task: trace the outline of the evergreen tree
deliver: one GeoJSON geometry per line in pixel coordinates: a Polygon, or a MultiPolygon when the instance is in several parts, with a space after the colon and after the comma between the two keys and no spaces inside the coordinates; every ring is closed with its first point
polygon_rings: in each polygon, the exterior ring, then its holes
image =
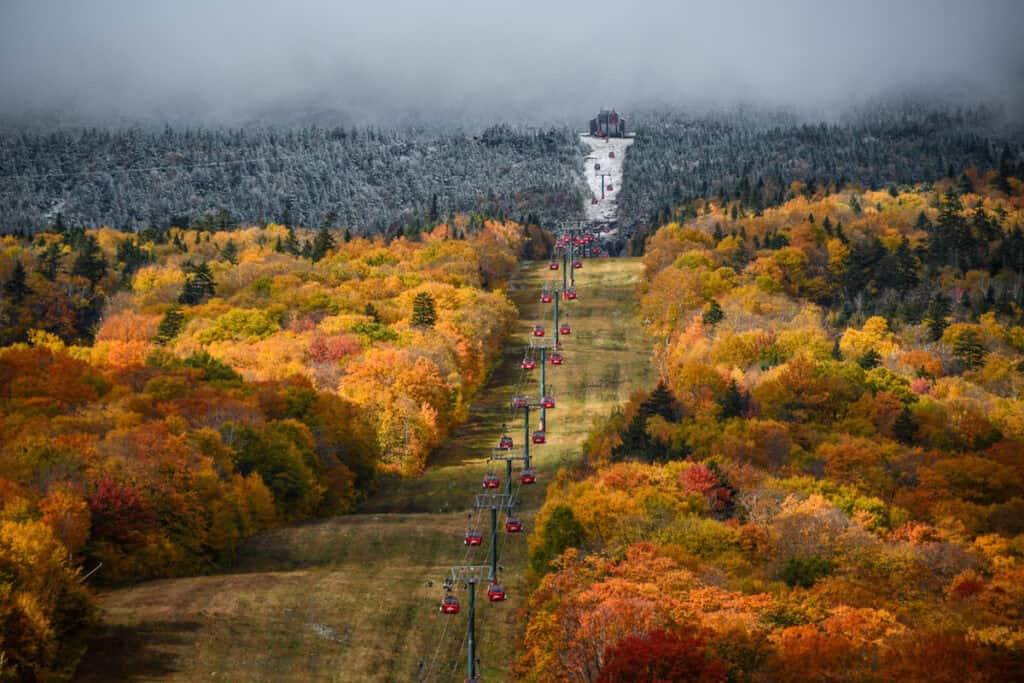
{"type": "Polygon", "coordinates": [[[646,418],[656,415],[663,417],[667,421],[674,422],[678,422],[677,411],[677,403],[671,391],[663,381],[659,382],[648,398],[640,405],[639,412],[646,418]]]}
{"type": "Polygon", "coordinates": [[[735,379],[731,379],[724,395],[719,402],[722,409],[721,419],[726,419],[736,417],[741,417],[748,411],[750,400],[750,396],[748,392],[741,392],[735,379]]]}
{"type": "Polygon", "coordinates": [[[63,235],[66,229],[64,221],[62,212],[57,212],[55,220],[53,227],[53,232],[59,235],[63,235]]]}
{"type": "Polygon", "coordinates": [[[17,260],[11,275],[4,285],[4,293],[9,297],[11,302],[16,305],[20,304],[24,299],[33,292],[27,283],[27,275],[25,269],[20,260],[17,260]]]}
{"type": "Polygon", "coordinates": [[[54,281],[59,273],[62,257],[62,252],[59,242],[53,241],[48,243],[46,248],[39,257],[38,265],[39,273],[49,280],[54,281]]]}
{"type": "Polygon", "coordinates": [[[965,365],[968,369],[975,369],[981,366],[984,362],[986,351],[977,332],[972,328],[967,328],[958,333],[953,344],[953,355],[965,365]]]}
{"type": "Polygon", "coordinates": [[[916,436],[918,428],[912,413],[908,407],[904,406],[894,423],[893,428],[893,434],[898,441],[905,444],[912,444],[916,436]]]}
{"type": "Polygon", "coordinates": [[[71,271],[72,275],[84,277],[94,286],[107,274],[108,264],[94,236],[86,234],[81,237],[77,256],[73,262],[71,271]]]}
{"type": "Polygon", "coordinates": [[[165,313],[159,325],[155,340],[159,345],[164,345],[171,341],[181,330],[184,326],[185,318],[179,308],[175,307],[170,307],[165,313]]]}
{"type": "Polygon", "coordinates": [[[346,227],[343,238],[345,243],[347,243],[351,242],[352,238],[352,234],[349,228],[346,227]]]}
{"type": "Polygon", "coordinates": [[[191,305],[199,304],[207,298],[215,295],[216,284],[207,262],[195,265],[190,262],[185,264],[184,269],[187,274],[183,290],[179,298],[179,303],[191,305]]]}
{"type": "Polygon", "coordinates": [[[879,366],[881,359],[881,355],[874,349],[870,349],[858,359],[858,365],[865,370],[869,370],[879,366]]]}
{"type": "Polygon", "coordinates": [[[283,245],[283,251],[296,256],[300,254],[301,248],[294,230],[291,226],[287,226],[287,233],[283,245]]]}
{"type": "Polygon", "coordinates": [[[948,325],[947,316],[949,316],[952,310],[950,299],[940,292],[932,299],[927,312],[928,324],[931,340],[938,341],[942,336],[944,331],[948,325]]]}
{"type": "Polygon", "coordinates": [[[364,310],[364,315],[369,316],[374,323],[380,323],[380,318],[379,313],[375,306],[371,303],[367,303],[364,310]]]}
{"type": "Polygon", "coordinates": [[[336,243],[334,238],[326,226],[323,226],[316,234],[312,247],[311,259],[315,262],[321,260],[327,255],[329,251],[335,248],[336,243]]]}
{"type": "Polygon", "coordinates": [[[438,194],[432,193],[430,209],[428,217],[431,227],[437,223],[439,217],[438,194]]]}
{"type": "Polygon", "coordinates": [[[903,237],[897,247],[894,255],[895,265],[895,279],[896,289],[901,293],[905,293],[911,290],[919,284],[920,280],[918,273],[919,267],[918,259],[911,248],[908,238],[903,237]]]}
{"type": "Polygon", "coordinates": [[[844,359],[840,348],[840,344],[838,338],[834,342],[833,347],[831,352],[831,356],[834,360],[838,361],[842,361],[844,359]]]}
{"type": "Polygon", "coordinates": [[[720,322],[725,318],[725,314],[717,300],[712,299],[705,310],[702,315],[702,322],[706,325],[715,325],[720,322]]]}
{"type": "Polygon", "coordinates": [[[221,251],[222,257],[231,264],[237,264],[238,249],[233,239],[229,239],[221,251]]]}
{"type": "Polygon", "coordinates": [[[416,327],[433,327],[436,321],[436,317],[435,302],[432,296],[427,292],[420,292],[414,297],[411,324],[416,327]]]}

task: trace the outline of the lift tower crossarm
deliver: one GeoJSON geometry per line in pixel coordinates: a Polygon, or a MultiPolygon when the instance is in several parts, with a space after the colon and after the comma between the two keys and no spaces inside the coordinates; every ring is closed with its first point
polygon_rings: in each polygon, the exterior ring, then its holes
{"type": "MultiPolygon", "coordinates": [[[[476,494],[474,507],[478,510],[490,509],[491,525],[490,568],[489,581],[497,581],[497,513],[499,509],[506,509],[510,515],[515,500],[511,494],[476,494]]],[[[511,460],[509,460],[509,471],[511,468],[511,460]]]]}

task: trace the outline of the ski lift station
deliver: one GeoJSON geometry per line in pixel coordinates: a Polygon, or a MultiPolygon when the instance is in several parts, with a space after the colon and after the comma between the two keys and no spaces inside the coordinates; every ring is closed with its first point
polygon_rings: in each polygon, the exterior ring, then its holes
{"type": "Polygon", "coordinates": [[[608,110],[603,109],[598,113],[596,117],[590,120],[590,135],[598,137],[626,137],[626,119],[620,116],[614,109],[608,110]]]}

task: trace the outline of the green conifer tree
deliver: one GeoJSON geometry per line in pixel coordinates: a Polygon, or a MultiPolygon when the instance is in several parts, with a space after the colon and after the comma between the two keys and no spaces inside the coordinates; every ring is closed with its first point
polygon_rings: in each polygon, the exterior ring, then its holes
{"type": "Polygon", "coordinates": [[[3,291],[13,304],[18,305],[28,296],[33,292],[27,283],[27,275],[25,269],[20,260],[17,260],[11,275],[4,284],[3,291]]]}
{"type": "Polygon", "coordinates": [[[420,292],[414,297],[411,324],[416,327],[433,327],[436,321],[436,317],[435,302],[432,296],[427,292],[420,292]]]}

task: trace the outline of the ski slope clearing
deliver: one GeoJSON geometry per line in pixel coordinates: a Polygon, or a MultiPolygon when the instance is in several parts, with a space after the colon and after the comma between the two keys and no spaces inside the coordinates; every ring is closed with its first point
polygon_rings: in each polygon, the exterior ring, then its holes
{"type": "MultiPolygon", "coordinates": [[[[437,611],[442,595],[440,582],[453,564],[463,563],[468,507],[485,474],[485,457],[500,437],[532,324],[551,316],[551,305],[539,303],[538,293],[551,277],[546,262],[525,264],[508,291],[521,313],[517,331],[463,428],[433,459],[423,477],[385,481],[380,493],[364,506],[362,513],[273,530],[249,540],[235,565],[219,574],[148,582],[107,593],[101,600],[105,618],[75,679],[82,681],[136,680],[157,681],[463,681],[466,665],[466,617],[445,617],[437,611]]],[[[549,369],[548,382],[559,406],[550,413],[547,443],[532,450],[538,483],[523,489],[519,511],[526,532],[516,538],[503,535],[499,553],[508,602],[488,604],[478,593],[477,640],[483,681],[509,680],[522,624],[517,613],[527,605],[526,538],[557,469],[576,458],[594,418],[625,402],[632,392],[655,381],[649,355],[652,342],[635,315],[635,292],[643,270],[641,259],[587,259],[575,276],[580,298],[561,307],[573,329],[564,345],[565,367],[549,369]]],[[[476,548],[471,562],[484,561],[486,548],[476,548]]],[[[513,428],[517,445],[523,435],[513,428]]],[[[521,418],[509,426],[522,428],[521,418]]]]}
{"type": "Polygon", "coordinates": [[[623,175],[623,163],[626,150],[633,142],[633,137],[604,139],[585,134],[580,136],[581,141],[589,147],[590,151],[584,160],[584,172],[591,195],[587,200],[584,207],[586,220],[590,222],[612,222],[618,219],[618,193],[620,192],[623,175]],[[606,174],[604,178],[605,190],[602,198],[602,174],[606,174]],[[594,205],[590,199],[597,199],[598,203],[594,205]],[[610,185],[612,190],[606,188],[610,185]]]}

